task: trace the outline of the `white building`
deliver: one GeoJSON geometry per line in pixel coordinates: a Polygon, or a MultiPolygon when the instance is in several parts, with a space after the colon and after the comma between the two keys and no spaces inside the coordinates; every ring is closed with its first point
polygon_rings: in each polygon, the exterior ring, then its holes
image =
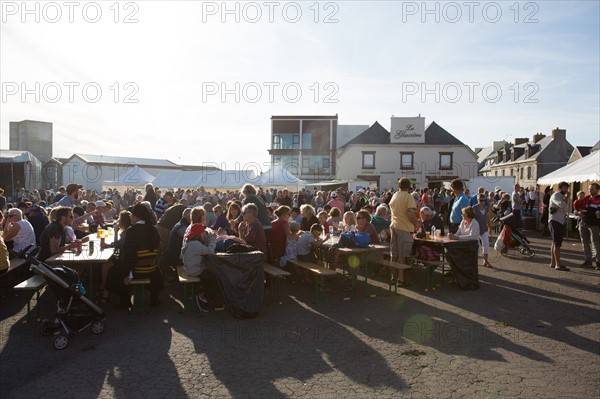
{"type": "Polygon", "coordinates": [[[63,165],[62,169],[63,185],[65,186],[71,183],[76,183],[82,185],[84,190],[95,190],[100,193],[105,185],[108,185],[104,182],[113,182],[117,180],[125,181],[127,185],[136,186],[140,184],[136,180],[139,175],[140,169],[153,176],[158,175],[161,171],[170,170],[181,170],[181,166],[167,160],[139,158],[118,157],[99,155],[95,155],[73,154],[63,165]]]}
{"type": "Polygon", "coordinates": [[[370,187],[376,186],[384,189],[397,188],[397,180],[402,177],[410,178],[415,185],[422,187],[441,187],[443,183],[458,178],[465,180],[477,176],[478,166],[478,157],[470,148],[433,121],[425,128],[424,117],[406,118],[391,118],[391,133],[377,122],[358,136],[341,147],[337,152],[337,178],[345,180],[361,179],[367,181],[370,187]]]}

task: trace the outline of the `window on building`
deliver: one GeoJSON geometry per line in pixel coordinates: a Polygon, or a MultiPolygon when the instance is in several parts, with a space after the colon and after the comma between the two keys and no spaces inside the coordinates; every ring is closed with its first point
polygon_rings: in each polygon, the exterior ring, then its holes
{"type": "Polygon", "coordinates": [[[439,169],[442,170],[452,170],[453,158],[453,153],[447,153],[441,152],[439,155],[439,169]]]}
{"type": "Polygon", "coordinates": [[[510,176],[514,176],[514,170],[512,167],[510,170],[510,176]]]}
{"type": "Polygon", "coordinates": [[[524,176],[524,168],[520,168],[520,179],[523,180],[524,176]]]}
{"type": "Polygon", "coordinates": [[[330,159],[328,158],[323,158],[322,162],[323,168],[324,171],[328,173],[330,168],[330,159]]]}
{"type": "Polygon", "coordinates": [[[498,172],[497,169],[495,172],[495,176],[498,176],[498,172]]]}
{"type": "Polygon", "coordinates": [[[414,167],[414,158],[414,153],[412,152],[408,153],[404,152],[401,152],[400,155],[401,160],[400,165],[400,169],[413,169],[414,167]]]}
{"type": "Polygon", "coordinates": [[[295,145],[299,145],[300,143],[300,135],[298,134],[294,134],[293,137],[293,144],[295,145]]]}
{"type": "Polygon", "coordinates": [[[527,179],[530,180],[532,179],[532,170],[531,166],[528,166],[527,169],[527,179]]]}
{"type": "Polygon", "coordinates": [[[363,151],[362,154],[362,169],[375,169],[375,152],[367,152],[363,151]]]}
{"type": "Polygon", "coordinates": [[[307,150],[311,150],[312,148],[312,134],[310,133],[303,133],[302,136],[302,149],[307,150]]]}
{"type": "Polygon", "coordinates": [[[274,156],[273,161],[274,165],[281,165],[281,156],[274,156]]]}
{"type": "Polygon", "coordinates": [[[505,176],[505,171],[503,168],[502,172],[502,176],[505,176]]]}
{"type": "Polygon", "coordinates": [[[273,136],[273,142],[274,148],[277,148],[280,144],[281,140],[281,136],[277,134],[273,136]]]}

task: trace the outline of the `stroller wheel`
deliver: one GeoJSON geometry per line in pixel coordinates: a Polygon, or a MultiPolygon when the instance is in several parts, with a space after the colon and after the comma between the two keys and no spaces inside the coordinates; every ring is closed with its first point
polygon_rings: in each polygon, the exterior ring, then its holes
{"type": "Polygon", "coordinates": [[[53,341],[53,347],[57,350],[61,350],[65,348],[68,344],[68,340],[69,341],[67,336],[62,334],[57,336],[56,336],[53,341]]]}
{"type": "Polygon", "coordinates": [[[51,335],[55,333],[58,330],[59,326],[55,323],[49,320],[45,319],[44,319],[41,324],[40,329],[41,334],[45,336],[51,335]]]}
{"type": "Polygon", "coordinates": [[[535,256],[535,251],[531,250],[532,249],[527,249],[526,251],[526,255],[531,258],[535,256]]]}
{"type": "Polygon", "coordinates": [[[507,256],[508,252],[508,249],[505,248],[501,250],[501,255],[506,256],[507,256]]]}
{"type": "Polygon", "coordinates": [[[527,252],[526,248],[522,247],[519,247],[519,253],[523,255],[525,255],[527,252]]]}
{"type": "Polygon", "coordinates": [[[95,321],[91,326],[91,331],[95,334],[101,334],[104,330],[104,324],[100,321],[95,321]]]}

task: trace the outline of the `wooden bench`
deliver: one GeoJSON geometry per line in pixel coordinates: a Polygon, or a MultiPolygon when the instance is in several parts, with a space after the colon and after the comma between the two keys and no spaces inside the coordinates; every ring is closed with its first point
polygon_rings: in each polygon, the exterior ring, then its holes
{"type": "Polygon", "coordinates": [[[269,280],[270,288],[270,302],[274,301],[272,300],[276,290],[277,303],[281,305],[282,303],[280,299],[280,282],[281,278],[287,277],[291,275],[290,273],[280,268],[267,263],[263,263],[263,268],[264,272],[269,280]]]}
{"type": "Polygon", "coordinates": [[[183,266],[177,266],[177,272],[179,281],[183,286],[183,303],[184,307],[183,312],[184,313],[191,310],[195,308],[194,306],[195,296],[196,295],[195,288],[197,284],[201,281],[199,277],[195,276],[191,276],[187,275],[183,266]],[[192,287],[190,291],[188,291],[188,287],[192,287]]]}
{"type": "Polygon", "coordinates": [[[426,271],[426,275],[427,287],[425,291],[434,290],[435,292],[435,269],[442,266],[442,275],[443,275],[446,262],[442,261],[430,261],[419,259],[413,256],[407,258],[415,264],[419,264],[423,265],[426,271]]]}
{"type": "Polygon", "coordinates": [[[314,263],[295,260],[289,260],[288,263],[306,270],[310,273],[315,276],[315,282],[316,302],[318,302],[320,297],[321,292],[325,285],[322,283],[324,276],[328,276],[337,275],[336,271],[326,268],[320,266],[314,263]]]}
{"type": "Polygon", "coordinates": [[[29,321],[31,314],[31,302],[35,294],[36,297],[37,315],[36,319],[39,320],[40,316],[39,298],[41,290],[45,287],[46,283],[45,278],[41,275],[34,275],[34,276],[22,282],[14,287],[14,290],[19,291],[26,291],[30,292],[27,304],[27,319],[23,322],[26,323],[29,321]]]}
{"type": "Polygon", "coordinates": [[[391,292],[392,280],[395,290],[395,294],[398,294],[397,289],[398,286],[397,279],[395,279],[393,274],[392,269],[399,270],[409,270],[413,267],[411,265],[395,262],[390,261],[392,260],[382,259],[378,259],[376,260],[372,260],[371,263],[384,267],[388,270],[388,292],[392,293],[391,292]]]}
{"type": "Polygon", "coordinates": [[[26,263],[26,259],[18,258],[13,258],[15,259],[10,259],[10,263],[9,270],[15,269],[16,268],[26,263]]]}
{"type": "Polygon", "coordinates": [[[149,285],[151,281],[150,278],[135,278],[130,281],[130,285],[133,289],[133,305],[129,313],[145,313],[145,285],[149,285]],[[141,291],[141,299],[139,299],[141,291]]]}

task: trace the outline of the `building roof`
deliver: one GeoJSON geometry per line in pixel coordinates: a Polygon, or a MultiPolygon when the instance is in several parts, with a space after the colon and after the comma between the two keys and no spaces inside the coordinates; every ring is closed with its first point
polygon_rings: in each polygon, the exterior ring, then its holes
{"type": "Polygon", "coordinates": [[[158,159],[138,158],[128,157],[110,156],[100,155],[78,154],[74,154],[67,160],[71,161],[75,156],[90,164],[128,164],[140,166],[167,168],[180,168],[180,166],[170,161],[158,159]]]}
{"type": "Polygon", "coordinates": [[[588,156],[591,151],[592,147],[590,146],[576,146],[576,148],[582,157],[588,156]]]}
{"type": "MultiPolygon", "coordinates": [[[[350,141],[340,148],[345,148],[350,145],[373,144],[381,144],[379,145],[391,144],[390,136],[390,132],[382,126],[377,121],[362,133],[350,141]]],[[[425,145],[465,145],[463,143],[433,121],[425,128],[425,145]]]]}
{"type": "Polygon", "coordinates": [[[526,153],[522,155],[514,161],[510,161],[504,160],[502,162],[496,163],[491,167],[493,167],[505,165],[527,161],[532,161],[537,159],[540,155],[548,146],[552,141],[552,137],[545,137],[539,141],[535,144],[529,143],[525,143],[517,145],[510,145],[509,148],[527,148],[528,146],[533,147],[538,147],[538,150],[533,154],[528,157],[526,153]]]}
{"type": "Polygon", "coordinates": [[[28,162],[39,163],[39,160],[35,156],[35,155],[28,151],[18,150],[10,150],[0,149],[0,163],[26,163],[28,162]]]}

